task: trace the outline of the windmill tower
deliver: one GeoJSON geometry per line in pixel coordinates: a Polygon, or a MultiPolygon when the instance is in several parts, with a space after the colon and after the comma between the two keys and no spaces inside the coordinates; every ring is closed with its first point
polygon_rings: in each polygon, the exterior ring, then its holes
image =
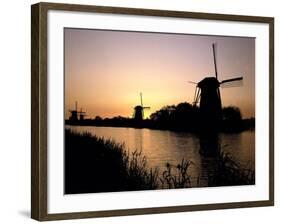
{"type": "Polygon", "coordinates": [[[226,83],[229,84],[243,80],[243,77],[240,77],[219,81],[218,76],[216,60],[216,45],[212,43],[214,61],[215,77],[207,77],[200,81],[197,85],[195,91],[194,102],[193,104],[197,107],[199,103],[199,107],[201,116],[201,121],[205,129],[215,130],[219,125],[222,118],[222,107],[220,91],[220,87],[223,87],[226,83]]]}
{"type": "Polygon", "coordinates": [[[138,105],[134,107],[134,112],[133,119],[137,121],[142,121],[144,117],[144,109],[150,109],[150,107],[144,106],[143,107],[142,93],[140,93],[140,97],[141,105],[138,105]]]}

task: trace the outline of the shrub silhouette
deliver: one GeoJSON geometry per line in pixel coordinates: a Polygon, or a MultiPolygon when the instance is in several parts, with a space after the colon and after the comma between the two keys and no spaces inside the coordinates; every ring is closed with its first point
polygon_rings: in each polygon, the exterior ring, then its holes
{"type": "Polygon", "coordinates": [[[230,106],[228,107],[224,107],[222,110],[222,125],[221,129],[224,131],[229,132],[238,131],[242,131],[243,129],[243,125],[242,116],[239,108],[238,107],[230,106]]]}

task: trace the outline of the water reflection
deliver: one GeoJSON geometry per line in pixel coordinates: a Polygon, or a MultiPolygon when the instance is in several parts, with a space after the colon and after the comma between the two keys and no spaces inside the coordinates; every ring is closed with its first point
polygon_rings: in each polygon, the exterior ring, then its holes
{"type": "Polygon", "coordinates": [[[136,148],[141,151],[143,151],[143,138],[144,140],[143,135],[143,133],[141,129],[136,129],[136,132],[134,136],[134,140],[136,143],[136,148]]]}
{"type": "Polygon", "coordinates": [[[205,157],[215,157],[219,155],[220,151],[220,143],[218,133],[214,132],[213,133],[205,134],[207,133],[201,134],[199,135],[200,143],[200,147],[199,151],[201,155],[202,155],[205,157]]]}
{"type": "Polygon", "coordinates": [[[199,150],[201,162],[201,168],[200,177],[198,181],[200,186],[209,186],[210,184],[210,179],[217,173],[218,167],[218,162],[221,150],[221,146],[219,136],[217,132],[214,132],[210,133],[201,133],[199,136],[200,147],[199,150]]]}
{"type": "Polygon", "coordinates": [[[215,133],[206,135],[198,135],[182,132],[176,132],[159,130],[127,128],[105,127],[68,126],[67,127],[79,132],[89,132],[100,137],[109,138],[120,143],[125,143],[126,147],[131,152],[137,150],[141,150],[147,159],[147,165],[150,167],[159,169],[159,173],[162,173],[166,168],[165,166],[167,162],[176,165],[181,162],[183,158],[192,161],[193,165],[189,169],[190,174],[193,178],[194,186],[198,182],[200,186],[210,186],[215,185],[214,180],[218,175],[220,171],[223,176],[221,161],[221,154],[224,152],[230,155],[240,164],[254,168],[255,166],[255,135],[254,131],[249,131],[236,134],[219,134],[215,133]],[[201,178],[198,181],[197,176],[201,178]]]}

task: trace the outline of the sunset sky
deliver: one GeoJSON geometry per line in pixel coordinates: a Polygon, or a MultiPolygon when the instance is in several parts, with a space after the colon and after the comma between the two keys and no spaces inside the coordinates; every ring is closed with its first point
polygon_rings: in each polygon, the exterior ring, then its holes
{"type": "Polygon", "coordinates": [[[239,107],[244,118],[255,116],[255,38],[249,38],[189,35],[185,34],[167,34],[153,33],[73,29],[65,28],[64,34],[65,48],[65,116],[69,118],[69,110],[75,108],[75,101],[79,101],[77,106],[87,112],[88,117],[93,118],[98,115],[104,118],[117,116],[132,117],[134,106],[140,104],[139,92],[143,93],[144,106],[151,106],[150,110],[145,110],[145,117],[166,105],[171,105],[186,102],[192,103],[196,86],[187,81],[200,82],[205,76],[214,76],[214,68],[212,50],[212,43],[217,43],[217,56],[218,78],[220,80],[243,76],[243,83],[242,87],[221,88],[222,106],[233,105],[239,107]]]}

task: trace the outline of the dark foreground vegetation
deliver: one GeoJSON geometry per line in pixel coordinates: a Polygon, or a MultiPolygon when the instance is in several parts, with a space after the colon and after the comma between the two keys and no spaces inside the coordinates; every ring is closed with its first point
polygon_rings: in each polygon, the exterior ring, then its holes
{"type": "Polygon", "coordinates": [[[247,185],[251,185],[255,184],[255,173],[253,169],[245,168],[241,165],[235,162],[234,161],[229,154],[221,153],[216,159],[216,166],[215,170],[206,177],[201,176],[193,177],[189,174],[189,166],[196,165],[192,161],[182,160],[181,163],[176,165],[168,163],[166,165],[166,169],[159,178],[162,188],[167,188],[172,189],[179,188],[202,187],[207,187],[230,186],[247,185]]]}
{"type": "MultiPolygon", "coordinates": [[[[202,122],[201,116],[199,108],[185,102],[186,103],[180,103],[177,105],[171,105],[165,106],[159,110],[155,112],[150,115],[149,119],[141,120],[137,120],[130,118],[119,116],[111,118],[104,118],[97,116],[93,119],[88,119],[81,121],[74,121],[66,120],[66,124],[71,125],[99,126],[124,127],[130,127],[145,128],[165,130],[181,131],[194,132],[192,133],[200,132],[206,126],[206,122],[202,122]]],[[[221,122],[216,124],[218,131],[225,132],[240,132],[246,130],[254,129],[255,125],[255,118],[243,119],[239,108],[235,107],[224,107],[222,110],[222,118],[221,122]]]]}
{"type": "MultiPolygon", "coordinates": [[[[202,178],[200,177],[191,177],[189,170],[190,166],[197,165],[190,161],[183,159],[180,164],[175,164],[167,163],[164,171],[160,175],[157,169],[152,169],[147,166],[146,159],[141,152],[136,151],[129,153],[125,150],[125,145],[116,143],[114,141],[96,137],[88,133],[79,134],[65,129],[65,194],[86,193],[107,192],[146,190],[165,188],[184,188],[205,186],[201,184],[202,178]]],[[[253,170],[243,168],[240,164],[234,162],[228,154],[220,153],[216,160],[216,169],[214,173],[207,177],[207,182],[206,186],[219,186],[248,185],[255,183],[255,174],[253,170]]]]}
{"type": "Polygon", "coordinates": [[[110,140],[99,138],[88,133],[80,134],[65,130],[65,194],[103,192],[126,191],[136,190],[157,189],[157,170],[147,169],[145,157],[139,152],[133,152],[130,154],[125,151],[124,145],[116,143],[110,140]]]}

